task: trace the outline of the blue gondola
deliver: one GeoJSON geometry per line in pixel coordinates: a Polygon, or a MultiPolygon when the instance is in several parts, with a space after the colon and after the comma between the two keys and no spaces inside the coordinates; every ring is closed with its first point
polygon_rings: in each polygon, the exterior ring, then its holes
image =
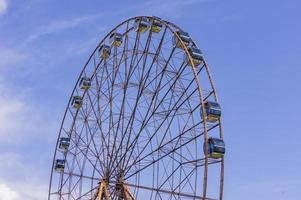
{"type": "Polygon", "coordinates": [[[82,103],[82,97],[80,96],[74,96],[72,100],[72,105],[74,108],[79,109],[81,107],[82,103]]]}
{"type": "Polygon", "coordinates": [[[91,78],[86,77],[82,77],[80,80],[80,83],[79,84],[81,89],[86,90],[88,90],[91,86],[91,78]]]}
{"type": "Polygon", "coordinates": [[[55,162],[55,168],[54,166],[55,170],[55,171],[59,172],[63,172],[65,167],[65,160],[57,159],[55,162]]]}
{"type": "MultiPolygon", "coordinates": [[[[225,145],[223,140],[218,138],[209,138],[208,141],[208,156],[211,158],[218,159],[223,157],[225,153],[225,145]]],[[[205,143],[204,145],[204,154],[205,152],[205,143]]]]}
{"type": "Polygon", "coordinates": [[[110,39],[109,37],[111,45],[114,46],[118,47],[121,46],[121,45],[123,41],[123,35],[119,33],[113,33],[110,35],[110,39]]]}
{"type": "Polygon", "coordinates": [[[212,122],[213,123],[219,120],[221,116],[221,109],[220,105],[216,102],[207,101],[206,103],[205,101],[205,107],[207,119],[208,122],[212,122]]]}
{"type": "Polygon", "coordinates": [[[149,27],[149,22],[148,18],[144,17],[140,18],[135,19],[135,22],[134,27],[136,32],[138,32],[143,33],[147,31],[149,27]]]}
{"type": "MultiPolygon", "coordinates": [[[[188,50],[191,57],[195,66],[196,66],[200,65],[203,61],[203,55],[201,50],[199,49],[194,47],[190,47],[188,50]]],[[[192,65],[191,62],[188,61],[189,60],[187,56],[188,66],[189,64],[190,66],[192,65]]]]}
{"type": "Polygon", "coordinates": [[[59,148],[60,149],[66,152],[68,149],[70,145],[70,138],[65,137],[61,137],[60,139],[59,148]]]}
{"type": "Polygon", "coordinates": [[[173,37],[173,45],[178,48],[182,48],[183,50],[183,47],[180,41],[181,40],[184,44],[185,46],[189,46],[191,39],[188,33],[180,30],[178,31],[176,31],[176,33],[173,37]],[[177,36],[178,34],[179,38],[177,36]]]}

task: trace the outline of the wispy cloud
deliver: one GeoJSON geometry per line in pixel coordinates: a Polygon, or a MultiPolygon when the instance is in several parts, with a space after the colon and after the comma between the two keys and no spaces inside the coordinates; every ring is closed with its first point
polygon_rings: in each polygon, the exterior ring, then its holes
{"type": "Polygon", "coordinates": [[[14,140],[13,138],[19,138],[14,136],[18,135],[22,136],[23,133],[22,129],[27,126],[28,120],[30,116],[26,107],[24,99],[19,95],[14,93],[14,89],[6,84],[2,82],[0,88],[0,119],[1,123],[0,130],[0,142],[6,142],[14,140]]]}
{"type": "Polygon", "coordinates": [[[8,8],[8,1],[6,0],[0,0],[0,15],[2,15],[6,13],[8,8]]]}
{"type": "Polygon", "coordinates": [[[39,106],[34,104],[34,102],[31,97],[31,89],[26,87],[22,88],[17,88],[13,85],[5,82],[4,77],[0,77],[0,96],[0,119],[1,123],[0,130],[0,145],[9,144],[18,144],[23,143],[30,140],[37,135],[43,132],[45,136],[50,132],[56,128],[55,124],[44,114],[39,110],[39,106]]]}
{"type": "Polygon", "coordinates": [[[15,65],[20,62],[25,60],[28,57],[24,53],[19,51],[18,49],[14,48],[10,48],[0,47],[0,69],[12,67],[14,65],[15,65]]]}
{"type": "Polygon", "coordinates": [[[47,182],[48,184],[47,178],[44,174],[49,174],[42,171],[40,165],[36,162],[29,162],[33,160],[31,158],[28,163],[23,156],[13,153],[7,153],[5,154],[0,154],[0,168],[1,172],[14,172],[13,174],[9,173],[2,173],[0,181],[0,200],[33,200],[46,199],[47,191],[47,182]]]}
{"type": "Polygon", "coordinates": [[[92,15],[82,16],[74,18],[57,20],[53,21],[46,25],[41,27],[35,32],[25,40],[25,43],[30,42],[42,36],[57,32],[63,31],[68,29],[76,27],[84,23],[97,18],[101,16],[102,15],[97,14],[96,15],[92,15]]]}
{"type": "Polygon", "coordinates": [[[17,191],[15,191],[7,185],[8,184],[2,183],[0,181],[0,191],[1,197],[0,195],[0,200],[18,200],[20,196],[17,191]]]}

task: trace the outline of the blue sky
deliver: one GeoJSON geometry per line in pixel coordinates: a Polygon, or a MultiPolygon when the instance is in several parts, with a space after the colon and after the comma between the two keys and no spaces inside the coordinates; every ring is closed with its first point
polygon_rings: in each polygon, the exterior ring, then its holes
{"type": "Polygon", "coordinates": [[[301,87],[301,23],[300,2],[296,0],[284,1],[258,1],[184,0],[115,1],[33,0],[29,1],[17,0],[0,0],[0,194],[0,200],[29,200],[46,199],[53,151],[58,130],[67,101],[81,68],[99,40],[111,29],[120,22],[130,17],[138,15],[155,15],[173,22],[189,32],[202,49],[210,66],[217,88],[223,111],[225,138],[227,147],[225,187],[225,200],[273,199],[278,200],[299,199],[301,195],[300,148],[301,135],[299,126],[301,109],[299,102],[301,87]]]}

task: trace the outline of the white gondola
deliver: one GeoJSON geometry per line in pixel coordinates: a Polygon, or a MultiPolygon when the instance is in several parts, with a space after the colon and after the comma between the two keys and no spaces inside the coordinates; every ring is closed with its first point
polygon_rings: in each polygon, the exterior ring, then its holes
{"type": "Polygon", "coordinates": [[[87,77],[83,77],[80,79],[80,83],[79,84],[81,89],[84,90],[88,90],[91,86],[91,78],[87,77]]]}
{"type": "Polygon", "coordinates": [[[142,17],[143,18],[139,18],[135,19],[135,22],[134,27],[136,32],[138,32],[143,33],[147,31],[149,27],[149,22],[148,18],[142,17]]]}
{"type": "MultiPolygon", "coordinates": [[[[188,50],[194,64],[196,66],[200,65],[203,61],[203,55],[201,50],[197,48],[192,47],[191,46],[188,50]]],[[[188,56],[185,55],[187,62],[188,65],[192,66],[191,62],[189,61],[188,56]]]]}
{"type": "Polygon", "coordinates": [[[80,96],[74,96],[72,100],[72,105],[74,108],[79,109],[81,107],[82,103],[82,97],[80,96]]]}
{"type": "Polygon", "coordinates": [[[65,153],[67,151],[70,145],[70,138],[62,137],[60,138],[59,149],[60,149],[64,151],[65,153]]]}
{"type": "Polygon", "coordinates": [[[175,32],[177,33],[175,35],[174,33],[173,40],[173,45],[178,48],[182,48],[183,50],[183,47],[180,41],[181,40],[184,44],[185,46],[189,46],[191,39],[188,33],[180,30],[175,32]],[[177,36],[178,34],[179,38],[177,36]]]}
{"type": "Polygon", "coordinates": [[[55,171],[59,172],[63,172],[65,167],[65,160],[57,159],[55,162],[55,167],[54,165],[55,171]]]}
{"type": "Polygon", "coordinates": [[[122,44],[123,40],[123,35],[119,33],[112,33],[110,36],[110,42],[112,46],[114,46],[118,47],[122,44]]]}
{"type": "Polygon", "coordinates": [[[109,58],[111,53],[111,49],[110,46],[106,45],[101,45],[99,49],[99,54],[102,59],[104,59],[104,60],[109,58]]]}

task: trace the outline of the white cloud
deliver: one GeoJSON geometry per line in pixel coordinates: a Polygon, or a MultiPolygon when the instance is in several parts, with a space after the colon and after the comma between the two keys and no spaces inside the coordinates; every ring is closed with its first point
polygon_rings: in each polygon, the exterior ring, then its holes
{"type": "Polygon", "coordinates": [[[7,12],[8,4],[7,0],[0,0],[0,15],[5,14],[7,12]]]}
{"type": "Polygon", "coordinates": [[[36,162],[30,162],[33,160],[27,160],[22,156],[18,154],[12,153],[5,153],[0,155],[0,171],[1,175],[0,184],[0,200],[33,200],[46,199],[48,186],[48,170],[43,168],[36,162]]]}
{"type": "MultiPolygon", "coordinates": [[[[25,112],[23,108],[24,108],[24,103],[18,100],[13,99],[12,101],[0,99],[0,119],[1,123],[0,130],[0,142],[3,141],[12,141],[17,132],[22,130],[20,126],[22,126],[26,124],[26,120],[22,117],[25,112]]],[[[22,132],[18,134],[24,134],[22,132]]]]}
{"type": "Polygon", "coordinates": [[[39,110],[38,106],[34,104],[31,98],[31,90],[27,88],[16,88],[12,85],[0,80],[0,120],[1,124],[0,129],[0,144],[14,144],[25,143],[36,137],[41,134],[48,135],[48,133],[55,129],[57,124],[48,119],[46,114],[44,114],[39,110]]]}
{"type": "MultiPolygon", "coordinates": [[[[48,190],[48,187],[44,184],[46,183],[39,182],[23,181],[18,181],[18,180],[14,183],[7,183],[4,181],[0,182],[0,200],[37,200],[46,199],[48,194],[47,188],[48,190]]],[[[47,180],[44,180],[44,182],[47,182],[47,180]]]]}
{"type": "Polygon", "coordinates": [[[14,134],[15,135],[16,134],[24,128],[26,124],[26,108],[25,104],[22,99],[22,98],[15,94],[9,89],[13,89],[12,88],[6,84],[2,83],[0,87],[0,119],[1,123],[0,130],[0,142],[13,140],[12,139],[14,134]]]}
{"type": "Polygon", "coordinates": [[[0,200],[18,200],[20,196],[18,193],[18,192],[15,191],[11,188],[5,184],[4,183],[0,183],[0,200]]]}
{"type": "Polygon", "coordinates": [[[42,36],[53,33],[65,30],[76,27],[90,20],[92,20],[97,18],[101,15],[90,15],[86,16],[82,16],[75,18],[66,19],[53,21],[46,25],[39,28],[39,30],[34,33],[29,37],[26,39],[25,44],[28,42],[30,42],[42,36]]]}
{"type": "MultiPolygon", "coordinates": [[[[9,68],[17,64],[22,61],[23,61],[28,57],[25,54],[16,49],[1,47],[0,48],[0,69],[9,68]]],[[[0,1],[1,3],[1,0],[0,1]]]]}

